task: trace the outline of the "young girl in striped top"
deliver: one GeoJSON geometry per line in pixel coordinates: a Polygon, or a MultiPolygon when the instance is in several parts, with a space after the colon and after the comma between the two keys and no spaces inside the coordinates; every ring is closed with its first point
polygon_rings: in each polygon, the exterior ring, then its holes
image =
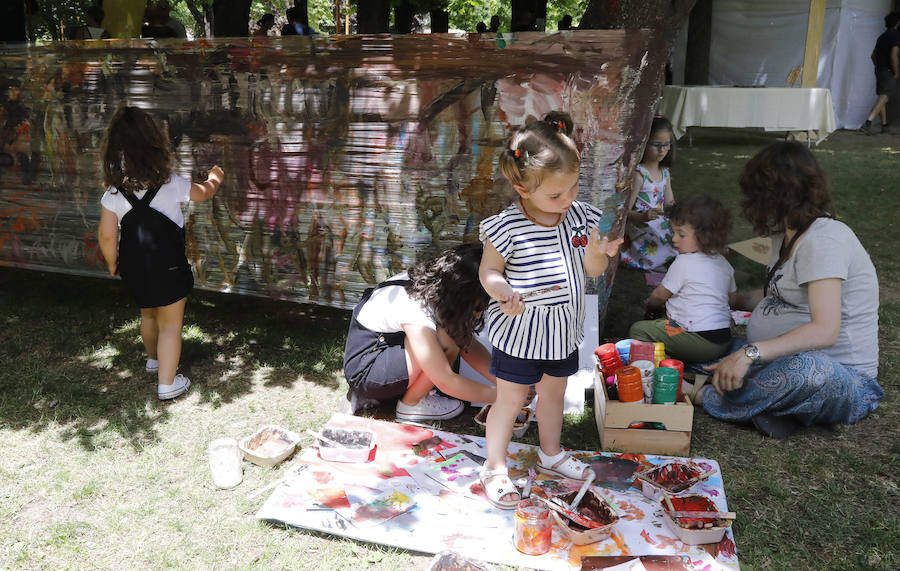
{"type": "Polygon", "coordinates": [[[514,422],[533,384],[539,397],[536,412],[540,431],[539,472],[574,479],[585,479],[590,467],[563,452],[560,445],[564,393],[568,376],[578,371],[577,347],[583,336],[585,313],[585,275],[597,277],[606,270],[609,256],[617,255],[621,240],[600,239],[597,227],[602,212],[588,204],[577,202],[580,155],[570,135],[573,127],[570,115],[554,111],[542,119],[519,128],[512,134],[500,156],[500,168],[519,196],[507,209],[482,221],[480,231],[484,252],[479,272],[482,284],[492,299],[486,316],[492,348],[491,373],[497,377],[497,397],[487,418],[487,457],[480,479],[493,506],[513,510],[521,497],[507,475],[506,456],[514,422]]]}

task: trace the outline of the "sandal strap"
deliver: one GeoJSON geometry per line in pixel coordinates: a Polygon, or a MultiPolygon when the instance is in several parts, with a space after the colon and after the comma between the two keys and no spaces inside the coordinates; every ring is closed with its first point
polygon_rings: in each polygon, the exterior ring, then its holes
{"type": "Polygon", "coordinates": [[[495,469],[491,470],[491,469],[482,468],[480,476],[485,479],[492,478],[498,476],[508,476],[508,468],[495,469]]]}

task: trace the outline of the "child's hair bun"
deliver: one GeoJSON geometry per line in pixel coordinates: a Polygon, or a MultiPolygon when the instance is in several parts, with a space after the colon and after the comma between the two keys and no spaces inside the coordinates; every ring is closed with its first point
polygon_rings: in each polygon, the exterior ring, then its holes
{"type": "Polygon", "coordinates": [[[574,123],[571,117],[568,113],[560,111],[551,111],[543,117],[543,121],[549,124],[567,136],[571,136],[574,127],[574,123]]]}

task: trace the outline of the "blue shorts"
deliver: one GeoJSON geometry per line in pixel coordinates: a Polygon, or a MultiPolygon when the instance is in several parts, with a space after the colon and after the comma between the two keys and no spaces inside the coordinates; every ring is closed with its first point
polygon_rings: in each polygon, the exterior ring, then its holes
{"type": "Polygon", "coordinates": [[[544,374],[556,377],[567,377],[578,371],[578,354],[577,350],[561,360],[546,360],[522,359],[507,354],[492,346],[492,354],[490,366],[490,372],[502,380],[519,384],[531,385],[539,382],[544,374]]]}

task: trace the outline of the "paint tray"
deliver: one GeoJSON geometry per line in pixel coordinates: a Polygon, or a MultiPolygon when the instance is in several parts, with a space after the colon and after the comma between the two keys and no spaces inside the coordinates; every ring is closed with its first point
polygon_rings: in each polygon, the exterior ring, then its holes
{"type": "Polygon", "coordinates": [[[261,428],[253,434],[242,439],[239,443],[239,447],[243,453],[244,458],[255,464],[268,467],[278,464],[293,453],[300,438],[298,434],[276,425],[270,425],[261,428]]]}
{"type": "Polygon", "coordinates": [[[353,429],[326,427],[321,430],[321,435],[341,445],[336,447],[320,439],[316,440],[320,458],[327,461],[354,463],[360,463],[369,461],[371,453],[375,446],[376,435],[373,431],[366,429],[353,429]]]}
{"type": "Polygon", "coordinates": [[[635,474],[635,478],[641,482],[642,493],[647,497],[653,500],[659,500],[664,493],[677,494],[687,490],[699,482],[704,480],[714,473],[714,470],[706,472],[701,466],[692,462],[672,461],[635,474]]]}
{"type": "MultiPolygon", "coordinates": [[[[610,503],[593,489],[589,487],[588,492],[579,504],[579,508],[590,505],[600,517],[591,517],[593,521],[604,524],[599,527],[589,529],[574,522],[564,515],[555,510],[551,510],[552,516],[566,537],[576,545],[584,545],[601,541],[610,537],[613,528],[618,521],[619,517],[616,511],[610,503]]],[[[568,504],[578,492],[573,492],[560,496],[558,498],[568,504]]],[[[587,516],[580,508],[579,515],[587,516]]]]}
{"type": "MultiPolygon", "coordinates": [[[[690,545],[717,543],[721,541],[727,529],[731,526],[732,520],[707,518],[699,518],[695,520],[683,517],[679,518],[672,517],[669,513],[664,497],[659,503],[663,510],[663,519],[676,536],[684,543],[690,545]],[[695,527],[697,521],[703,522],[711,527],[695,527]]],[[[718,511],[714,503],[705,496],[695,494],[669,498],[674,501],[694,502],[699,504],[710,511],[718,511]]],[[[685,506],[676,505],[674,508],[685,511],[694,511],[685,506]]]]}
{"type": "MultiPolygon", "coordinates": [[[[533,419],[534,415],[533,409],[529,407],[523,407],[517,416],[513,426],[513,436],[520,439],[527,431],[530,423],[533,419]]],[[[474,421],[481,426],[486,427],[488,413],[492,404],[487,404],[474,416],[474,421]]]]}

